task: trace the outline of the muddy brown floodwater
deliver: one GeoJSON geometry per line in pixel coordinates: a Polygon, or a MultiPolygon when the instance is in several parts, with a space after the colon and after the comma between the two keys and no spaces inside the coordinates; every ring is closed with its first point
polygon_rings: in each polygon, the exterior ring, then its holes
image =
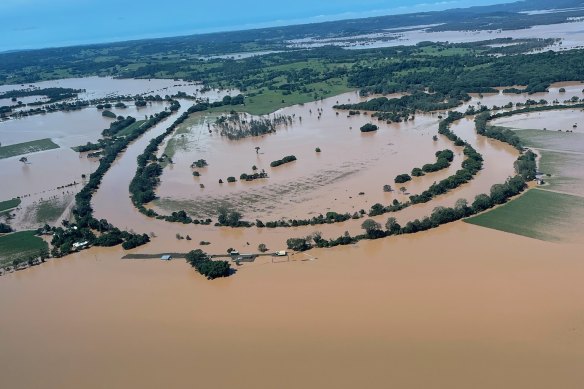
{"type": "Polygon", "coordinates": [[[234,277],[209,282],[200,277],[182,261],[120,261],[121,249],[95,249],[5,277],[0,280],[0,372],[4,388],[130,388],[184,387],[293,388],[301,387],[440,388],[580,388],[584,375],[581,368],[584,348],[584,265],[579,254],[583,246],[556,245],[458,223],[431,232],[371,242],[362,242],[356,247],[311,251],[312,261],[300,253],[287,263],[260,262],[240,270],[234,277]]]}

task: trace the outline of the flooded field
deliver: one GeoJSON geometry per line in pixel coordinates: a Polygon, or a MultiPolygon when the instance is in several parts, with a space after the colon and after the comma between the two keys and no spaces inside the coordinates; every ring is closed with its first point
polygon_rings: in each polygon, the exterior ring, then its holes
{"type": "Polygon", "coordinates": [[[211,387],[326,387],[353,388],[359,386],[378,387],[377,383],[412,388],[444,387],[459,388],[487,388],[512,386],[516,388],[579,388],[582,381],[581,361],[584,356],[584,286],[584,264],[579,257],[580,246],[561,246],[458,223],[431,232],[359,244],[355,247],[312,251],[313,261],[300,254],[283,264],[257,263],[238,272],[235,277],[207,282],[181,261],[119,261],[122,249],[97,249],[4,277],[0,281],[0,344],[0,374],[6,387],[113,388],[199,385],[211,387]]]}
{"type": "MultiPolygon", "coordinates": [[[[79,99],[86,100],[122,95],[159,95],[163,97],[166,95],[173,95],[180,91],[184,92],[190,95],[196,95],[200,97],[207,97],[211,100],[217,100],[220,93],[222,98],[225,94],[215,90],[211,90],[206,92],[201,92],[203,85],[199,83],[188,82],[180,80],[158,79],[116,79],[109,77],[87,77],[83,78],[72,78],[39,82],[32,84],[4,85],[0,85],[0,93],[3,92],[18,89],[26,89],[31,87],[46,88],[55,87],[79,89],[85,89],[85,92],[79,94],[79,99]]],[[[19,99],[26,103],[27,101],[19,99]]]]}
{"type": "MultiPolygon", "coordinates": [[[[0,121],[0,141],[3,146],[49,138],[60,148],[27,155],[28,163],[19,162],[20,156],[0,159],[0,180],[11,183],[4,186],[0,192],[0,199],[4,200],[16,197],[22,197],[21,212],[16,212],[16,218],[12,224],[18,228],[29,228],[37,226],[45,218],[34,216],[38,205],[51,201],[59,204],[58,209],[66,203],[65,211],[72,204],[73,196],[82,187],[84,174],[87,178],[97,166],[97,160],[86,158],[70,148],[95,141],[101,137],[101,131],[112,123],[113,119],[103,117],[95,107],[89,107],[81,110],[28,116],[23,118],[0,121]]],[[[120,79],[90,77],[41,82],[29,85],[0,85],[0,92],[14,89],[58,87],[87,90],[79,95],[80,99],[92,99],[123,95],[172,95],[181,91],[193,96],[204,97],[214,101],[230,92],[213,90],[201,92],[202,84],[180,81],[151,79],[150,80],[120,79]]],[[[117,115],[131,116],[139,120],[164,110],[169,104],[158,102],[153,102],[144,107],[137,107],[130,105],[126,108],[114,108],[110,110],[117,115]]],[[[184,101],[182,105],[191,106],[191,101],[184,101]]],[[[24,103],[31,102],[26,99],[21,99],[24,103]]]]}
{"type": "Polygon", "coordinates": [[[493,122],[493,124],[505,127],[528,130],[533,129],[552,131],[571,131],[575,133],[584,133],[584,113],[582,109],[576,110],[549,111],[545,112],[535,112],[517,115],[507,118],[499,119],[493,122]]]}
{"type": "Polygon", "coordinates": [[[578,20],[572,22],[550,25],[540,25],[525,29],[515,30],[454,31],[443,31],[435,32],[427,30],[430,26],[404,31],[395,31],[387,30],[386,32],[364,35],[330,39],[310,38],[289,41],[288,46],[292,48],[306,48],[321,47],[327,45],[335,45],[352,49],[357,49],[416,45],[421,42],[431,41],[436,42],[465,43],[505,38],[522,39],[535,39],[556,38],[561,40],[545,50],[559,51],[584,47],[584,21],[578,20]]]}
{"type": "Polygon", "coordinates": [[[540,169],[545,175],[546,185],[541,189],[558,191],[575,195],[584,196],[584,172],[582,168],[584,161],[584,112],[580,110],[566,110],[564,111],[551,111],[543,113],[520,115],[501,120],[495,120],[494,124],[505,126],[515,129],[517,134],[527,146],[534,148],[540,155],[540,169]]]}

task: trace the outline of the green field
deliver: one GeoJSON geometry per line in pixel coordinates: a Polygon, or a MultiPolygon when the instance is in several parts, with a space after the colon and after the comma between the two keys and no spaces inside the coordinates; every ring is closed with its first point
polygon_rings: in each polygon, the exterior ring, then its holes
{"type": "Polygon", "coordinates": [[[581,236],[584,229],[584,197],[575,196],[536,189],[532,189],[520,197],[504,205],[475,217],[465,220],[468,223],[524,236],[541,240],[559,242],[573,242],[579,233],[581,236]]]}
{"type": "Polygon", "coordinates": [[[0,201],[0,213],[11,209],[15,208],[20,205],[22,199],[16,198],[13,199],[4,201],[0,201]]]}
{"type": "Polygon", "coordinates": [[[59,148],[60,147],[47,137],[46,139],[42,139],[28,142],[21,143],[5,146],[0,146],[0,159],[8,158],[16,156],[22,155],[48,150],[59,148]]]}
{"type": "MultiPolygon", "coordinates": [[[[340,78],[336,79],[331,79],[325,82],[307,84],[306,87],[315,91],[307,93],[296,92],[286,95],[280,90],[272,90],[266,89],[251,91],[252,97],[246,98],[244,107],[240,106],[231,108],[240,112],[246,112],[253,115],[263,115],[271,113],[281,108],[311,102],[323,98],[327,98],[355,90],[346,85],[346,80],[340,78]]],[[[209,109],[210,112],[227,112],[232,109],[223,107],[209,109]]]]}
{"type": "Polygon", "coordinates": [[[28,259],[29,256],[37,255],[43,249],[48,249],[48,244],[40,238],[35,235],[36,231],[22,231],[0,236],[0,266],[4,266],[11,265],[14,260],[28,259]]]}

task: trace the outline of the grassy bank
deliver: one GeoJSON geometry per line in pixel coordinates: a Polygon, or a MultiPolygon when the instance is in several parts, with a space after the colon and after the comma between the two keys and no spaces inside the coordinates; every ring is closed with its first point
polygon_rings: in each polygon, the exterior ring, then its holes
{"type": "Polygon", "coordinates": [[[541,240],[558,242],[567,241],[572,241],[576,232],[584,230],[584,199],[580,197],[536,189],[529,191],[522,196],[504,205],[485,213],[466,220],[467,223],[511,233],[541,240]]]}
{"type": "Polygon", "coordinates": [[[0,213],[4,212],[11,209],[18,207],[21,203],[21,199],[17,198],[12,199],[4,201],[0,201],[0,213]]]}
{"type": "Polygon", "coordinates": [[[26,142],[0,147],[0,159],[8,158],[47,150],[56,149],[60,147],[47,137],[46,139],[42,139],[28,142],[26,142]]]}
{"type": "Polygon", "coordinates": [[[38,255],[42,249],[48,249],[48,244],[40,238],[35,235],[36,231],[22,231],[0,236],[0,267],[8,265],[12,265],[12,261],[22,259],[28,259],[29,256],[38,255]]]}

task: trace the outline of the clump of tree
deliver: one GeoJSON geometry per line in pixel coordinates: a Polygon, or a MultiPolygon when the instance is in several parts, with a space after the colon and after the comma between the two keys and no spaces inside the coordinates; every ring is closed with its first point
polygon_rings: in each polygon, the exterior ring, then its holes
{"type": "Polygon", "coordinates": [[[435,153],[437,160],[434,164],[426,164],[422,166],[421,170],[425,173],[435,172],[449,167],[451,162],[452,162],[454,157],[454,153],[450,150],[446,149],[446,150],[439,151],[435,153]]]}
{"type": "Polygon", "coordinates": [[[377,239],[385,236],[385,234],[381,229],[381,225],[372,219],[368,219],[363,222],[361,226],[365,231],[369,239],[377,239]]]}
{"type": "Polygon", "coordinates": [[[287,248],[291,250],[298,251],[304,251],[308,250],[312,248],[312,245],[309,239],[305,238],[291,238],[287,240],[287,248]]]}
{"type": "Polygon", "coordinates": [[[170,222],[176,223],[189,224],[193,222],[193,219],[183,210],[179,210],[181,211],[176,211],[171,213],[171,214],[164,217],[164,220],[170,222]]]}
{"type": "Polygon", "coordinates": [[[251,223],[241,220],[243,215],[239,212],[234,210],[230,210],[225,207],[219,207],[217,211],[218,222],[217,224],[218,226],[241,227],[251,227],[251,223]]]}
{"type": "Polygon", "coordinates": [[[249,119],[246,114],[242,114],[232,111],[230,115],[223,115],[216,119],[214,126],[219,132],[221,136],[225,136],[232,140],[240,139],[252,136],[258,136],[275,133],[278,128],[282,126],[287,126],[292,124],[294,120],[294,116],[278,115],[274,115],[269,118],[253,118],[249,119]]]}
{"type": "Polygon", "coordinates": [[[371,123],[368,123],[360,127],[360,131],[365,133],[368,132],[373,132],[378,130],[378,126],[371,123]]]}
{"type": "Polygon", "coordinates": [[[196,271],[210,280],[223,277],[228,277],[232,272],[230,264],[226,261],[213,261],[206,253],[199,249],[189,252],[186,256],[186,260],[196,271]]]}
{"type": "Polygon", "coordinates": [[[425,175],[421,168],[415,167],[417,168],[412,169],[411,176],[414,177],[420,177],[425,175]]]}
{"type": "Polygon", "coordinates": [[[514,166],[516,173],[521,176],[524,180],[529,181],[535,179],[537,171],[537,167],[536,156],[530,149],[528,151],[519,156],[517,160],[515,161],[514,166]]]}
{"type": "Polygon", "coordinates": [[[104,110],[102,113],[102,116],[109,118],[117,119],[117,115],[114,113],[108,110],[104,110]]]}
{"type": "Polygon", "coordinates": [[[272,161],[270,164],[271,167],[275,167],[288,163],[298,160],[297,159],[294,155],[290,155],[278,160],[272,161]]]}
{"type": "MultiPolygon", "coordinates": [[[[357,110],[376,111],[374,116],[381,120],[389,122],[401,122],[409,118],[414,115],[416,111],[422,111],[427,112],[439,110],[445,110],[454,108],[466,101],[470,100],[470,96],[459,90],[455,90],[445,93],[436,92],[434,93],[426,93],[422,91],[416,91],[410,95],[389,99],[385,97],[374,98],[360,103],[337,105],[333,108],[347,110],[357,110]]],[[[364,88],[363,93],[368,93],[364,88]]]]}
{"type": "Polygon", "coordinates": [[[268,174],[262,169],[262,171],[258,172],[250,173],[252,174],[242,173],[240,176],[240,180],[245,181],[251,181],[259,179],[264,179],[268,178],[268,174]]]}
{"type": "Polygon", "coordinates": [[[399,184],[408,182],[409,181],[412,179],[410,175],[406,174],[401,174],[395,177],[394,182],[399,184]]]}
{"type": "Polygon", "coordinates": [[[203,168],[208,166],[208,164],[206,160],[204,159],[200,159],[196,161],[195,161],[191,164],[191,168],[203,168]]]}

